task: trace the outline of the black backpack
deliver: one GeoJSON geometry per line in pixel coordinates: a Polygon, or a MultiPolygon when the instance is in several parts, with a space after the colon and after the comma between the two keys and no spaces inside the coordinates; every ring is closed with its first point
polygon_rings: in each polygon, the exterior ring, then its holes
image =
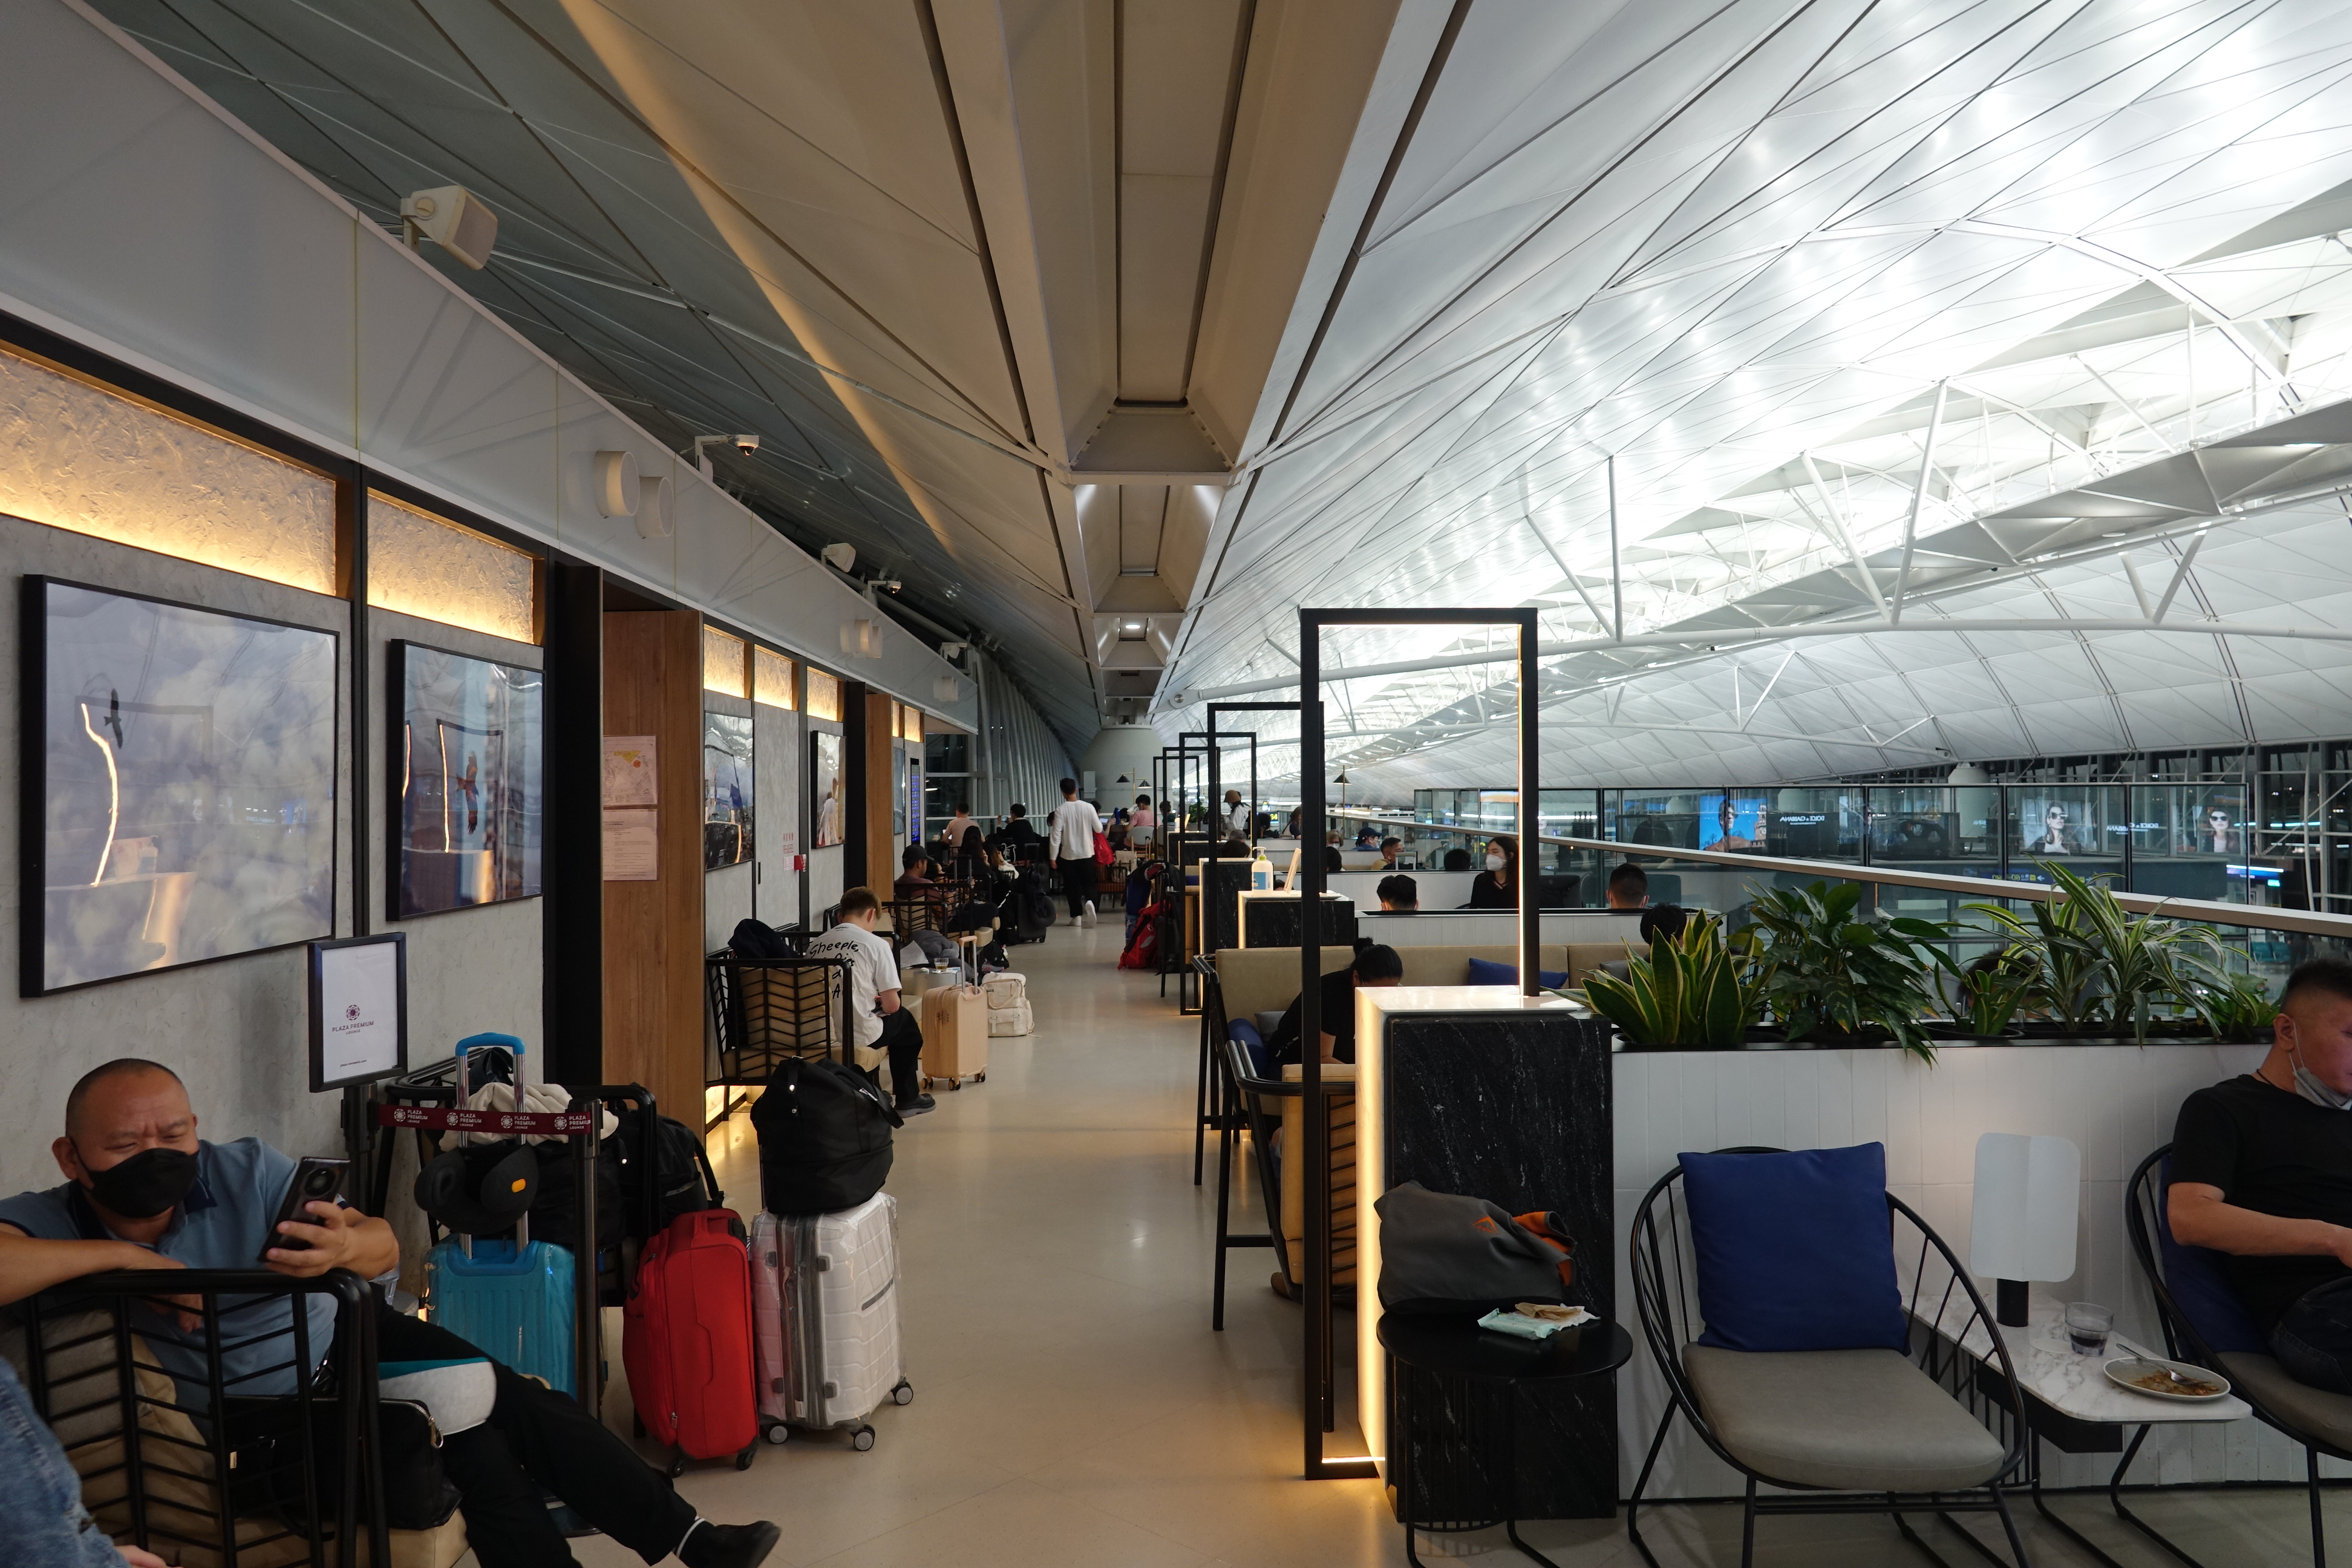
{"type": "Polygon", "coordinates": [[[878,1193],[893,1163],[892,1129],[904,1125],[902,1118],[865,1074],[835,1061],[791,1059],[779,1066],[750,1115],[759,1141],[763,1208],[779,1215],[830,1213],[855,1207],[878,1193]]]}
{"type": "Polygon", "coordinates": [[[623,1115],[617,1138],[622,1149],[620,1183],[630,1228],[646,1222],[652,1226],[646,1235],[657,1234],[680,1215],[724,1206],[724,1195],[708,1157],[701,1136],[677,1120],[666,1117],[654,1118],[648,1150],[646,1115],[623,1115]]]}

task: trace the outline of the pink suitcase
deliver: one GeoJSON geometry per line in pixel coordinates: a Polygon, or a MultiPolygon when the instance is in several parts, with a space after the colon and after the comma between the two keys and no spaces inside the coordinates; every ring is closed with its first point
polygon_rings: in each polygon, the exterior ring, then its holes
{"type": "Polygon", "coordinates": [[[896,1204],[888,1194],[878,1194],[863,1205],[834,1214],[782,1217],[762,1212],[753,1222],[750,1249],[753,1287],[755,1377],[761,1426],[772,1442],[785,1442],[788,1425],[814,1431],[845,1428],[855,1449],[871,1449],[876,1434],[866,1415],[884,1403],[906,1405],[914,1394],[905,1373],[897,1315],[896,1204]]]}

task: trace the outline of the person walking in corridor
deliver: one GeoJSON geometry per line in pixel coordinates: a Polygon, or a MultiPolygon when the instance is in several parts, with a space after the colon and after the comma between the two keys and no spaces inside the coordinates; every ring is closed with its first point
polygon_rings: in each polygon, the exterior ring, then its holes
{"type": "Polygon", "coordinates": [[[1057,864],[1074,922],[1086,929],[1096,925],[1095,898],[1097,883],[1096,836],[1102,831],[1101,818],[1092,805],[1078,798],[1076,780],[1066,777],[1059,781],[1064,801],[1051,815],[1049,853],[1057,864]]]}

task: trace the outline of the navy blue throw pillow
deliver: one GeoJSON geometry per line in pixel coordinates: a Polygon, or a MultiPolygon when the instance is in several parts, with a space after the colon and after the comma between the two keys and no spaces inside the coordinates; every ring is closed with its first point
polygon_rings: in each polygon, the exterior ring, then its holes
{"type": "MultiPolygon", "coordinates": [[[[1517,986],[1519,982],[1518,966],[1473,957],[1468,962],[1467,984],[1475,986],[1517,986]]],[[[1557,989],[1568,984],[1567,972],[1550,972],[1538,970],[1538,982],[1545,988],[1557,989]]]]}
{"type": "Polygon", "coordinates": [[[1679,1155],[1693,1235],[1699,1307],[1706,1325],[1698,1343],[1743,1352],[1788,1352],[1864,1348],[1908,1349],[1908,1322],[1900,1300],[1886,1199],[1884,1144],[1874,1142],[1857,1147],[1772,1153],[1685,1153],[1679,1155]]]}
{"type": "Polygon", "coordinates": [[[1254,1074],[1263,1079],[1275,1077],[1270,1051],[1258,1029],[1251,1022],[1233,1021],[1228,1024],[1230,1037],[1244,1047],[1254,1074]]]}

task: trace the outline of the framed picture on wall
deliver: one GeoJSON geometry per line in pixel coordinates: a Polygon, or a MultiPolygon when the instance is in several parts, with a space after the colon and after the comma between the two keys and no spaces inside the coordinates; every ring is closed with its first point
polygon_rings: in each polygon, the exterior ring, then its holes
{"type": "Polygon", "coordinates": [[[387,893],[390,917],[396,920],[541,895],[541,889],[543,675],[538,669],[462,655],[411,641],[389,643],[391,855],[387,893]]]}
{"type": "Polygon", "coordinates": [[[811,735],[811,798],[814,823],[813,849],[842,844],[845,832],[845,809],[843,772],[843,738],[837,734],[820,732],[811,735]]]}
{"type": "Polygon", "coordinates": [[[31,575],[24,578],[25,661],[20,733],[23,801],[20,991],[30,996],[332,937],[334,920],[340,642],[334,632],[31,575]]]}
{"type": "Polygon", "coordinates": [[[749,717],[705,711],[702,754],[702,814],[706,870],[749,862],[753,855],[754,775],[752,720],[749,717]]]}

